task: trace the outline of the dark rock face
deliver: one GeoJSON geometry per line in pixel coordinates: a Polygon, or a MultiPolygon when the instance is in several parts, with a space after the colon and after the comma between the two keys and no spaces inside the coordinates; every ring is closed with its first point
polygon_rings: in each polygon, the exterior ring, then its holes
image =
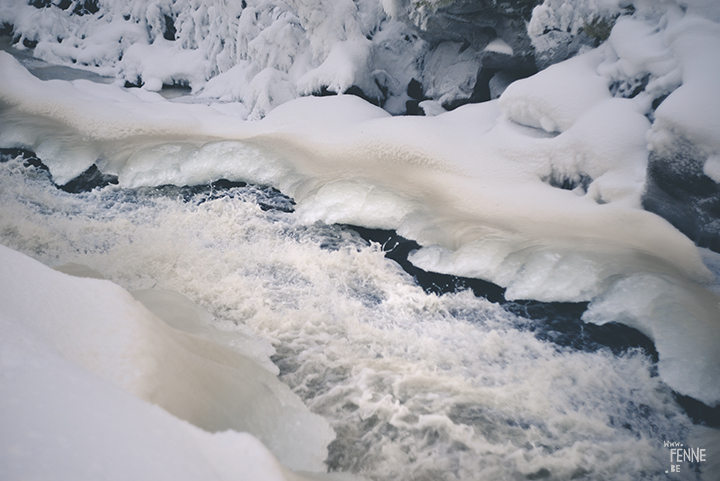
{"type": "Polygon", "coordinates": [[[94,163],[83,173],[74,179],[63,185],[59,185],[58,188],[69,193],[77,193],[88,192],[94,189],[104,187],[111,184],[118,184],[118,176],[103,174],[94,163]]]}
{"type": "Polygon", "coordinates": [[[720,252],[720,185],[704,174],[703,169],[708,156],[686,139],[678,138],[671,148],[661,153],[651,152],[648,166],[646,188],[642,201],[645,209],[666,219],[698,245],[720,252]]]}
{"type": "MultiPolygon", "coordinates": [[[[96,188],[101,188],[111,184],[118,184],[118,177],[114,175],[103,174],[94,163],[84,172],[74,179],[63,185],[54,184],[57,188],[69,193],[79,193],[88,192],[96,188]]],[[[42,172],[51,180],[52,178],[49,169],[35,153],[29,150],[20,148],[0,148],[0,162],[6,162],[12,159],[21,158],[25,167],[34,167],[37,171],[42,172]]]]}
{"type": "Polygon", "coordinates": [[[422,86],[428,97],[440,101],[446,109],[452,109],[464,104],[485,101],[498,96],[508,83],[496,83],[491,90],[489,82],[498,73],[502,79],[517,79],[529,76],[536,72],[534,50],[526,29],[526,22],[530,18],[533,8],[541,0],[511,0],[503,1],[481,0],[456,0],[438,8],[418,26],[408,17],[405,22],[415,27],[419,36],[429,44],[430,48],[424,59],[422,86]]]}
{"type": "Polygon", "coordinates": [[[489,0],[459,0],[439,8],[429,19],[419,34],[434,47],[445,41],[459,42],[477,52],[484,59],[490,55],[481,53],[488,43],[498,38],[508,44],[513,50],[513,55],[496,58],[488,58],[485,62],[495,64],[485,66],[492,68],[534,68],[534,52],[524,24],[530,17],[533,7],[542,2],[538,0],[493,1],[489,0]]]}

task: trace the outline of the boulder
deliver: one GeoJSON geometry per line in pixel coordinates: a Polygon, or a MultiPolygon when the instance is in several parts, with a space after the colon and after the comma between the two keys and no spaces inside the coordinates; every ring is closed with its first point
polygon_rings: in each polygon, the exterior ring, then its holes
{"type": "Polygon", "coordinates": [[[416,28],[419,36],[429,44],[429,51],[424,57],[422,79],[424,91],[428,97],[438,101],[448,110],[466,103],[486,101],[492,98],[489,82],[494,75],[502,73],[501,77],[507,80],[526,77],[536,72],[534,50],[525,26],[537,1],[488,1],[456,0],[437,7],[433,12],[421,17],[410,14],[403,19],[416,28]]]}
{"type": "Polygon", "coordinates": [[[650,152],[647,174],[646,187],[642,200],[644,208],[663,217],[700,246],[720,252],[720,185],[706,174],[707,154],[695,144],[679,136],[672,144],[672,148],[650,152]]]}

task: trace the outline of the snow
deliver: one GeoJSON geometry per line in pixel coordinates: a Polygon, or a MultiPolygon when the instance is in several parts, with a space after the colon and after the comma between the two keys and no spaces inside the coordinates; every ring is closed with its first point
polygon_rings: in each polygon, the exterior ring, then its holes
{"type": "Polygon", "coordinates": [[[651,150],[661,150],[670,146],[663,145],[669,137],[663,132],[672,132],[673,136],[681,136],[716,155],[720,152],[720,94],[717,88],[720,77],[720,24],[690,14],[671,23],[665,31],[665,40],[669,45],[669,49],[678,60],[678,67],[681,72],[682,85],[672,92],[658,108],[655,113],[656,119],[649,140],[651,150]]]}
{"type": "Polygon", "coordinates": [[[143,43],[136,43],[127,48],[123,57],[123,63],[120,74],[127,79],[143,79],[143,88],[152,91],[160,91],[163,85],[184,84],[195,87],[204,83],[205,79],[201,72],[203,67],[203,58],[199,50],[185,50],[179,51],[173,48],[173,43],[159,37],[151,46],[143,43]]]}
{"type": "MultiPolygon", "coordinates": [[[[325,420],[310,413],[298,398],[266,369],[234,350],[169,327],[135,301],[127,291],[106,280],[71,277],[0,245],[0,262],[3,266],[0,282],[0,313],[2,348],[2,385],[3,464],[17,480],[37,476],[69,478],[97,475],[111,479],[230,479],[249,467],[248,476],[254,474],[271,479],[285,479],[291,477],[275,458],[290,468],[311,471],[325,471],[326,446],[335,436],[325,420]],[[226,431],[213,435],[194,426],[215,432],[226,431]]],[[[253,348],[250,339],[244,340],[256,357],[266,348],[253,348]]],[[[193,325],[192,318],[175,321],[193,325]]],[[[144,293],[145,303],[153,300],[144,293]]]]}
{"type": "Polygon", "coordinates": [[[511,56],[513,55],[513,50],[511,46],[506,43],[506,42],[499,38],[494,38],[484,49],[484,51],[494,52],[503,54],[511,56]]]}
{"type": "MultiPolygon", "coordinates": [[[[570,2],[563,0],[544,0],[542,4],[534,7],[531,18],[527,26],[527,32],[539,56],[557,50],[572,49],[572,39],[590,24],[594,22],[612,22],[631,2],[619,0],[581,0],[570,2]]],[[[635,2],[639,8],[648,7],[640,2],[635,2]]],[[[568,54],[576,52],[565,52],[568,54]]]]}
{"type": "Polygon", "coordinates": [[[578,118],[599,102],[610,98],[606,80],[597,74],[596,70],[602,59],[600,50],[595,50],[585,54],[552,66],[530,78],[512,83],[501,96],[500,102],[504,112],[511,121],[531,127],[540,128],[548,132],[563,132],[576,122],[578,118]]]}
{"type": "Polygon", "coordinates": [[[720,183],[720,156],[715,155],[713,156],[709,156],[704,165],[703,172],[714,181],[717,183],[720,183]]]}
{"type": "Polygon", "coordinates": [[[419,103],[419,105],[423,110],[426,116],[434,116],[443,113],[447,112],[447,110],[443,108],[440,102],[432,100],[426,100],[419,103]]]}
{"type": "Polygon", "coordinates": [[[3,431],[3,448],[0,455],[5,480],[31,479],[184,480],[284,480],[295,479],[256,438],[249,434],[230,431],[213,434],[201,430],[172,416],[162,409],[144,402],[70,362],[16,321],[10,321],[3,313],[1,346],[3,375],[0,384],[0,425],[3,431]]]}
{"type": "Polygon", "coordinates": [[[545,0],[542,4],[535,7],[527,32],[532,36],[538,36],[550,29],[556,29],[574,34],[593,18],[602,17],[619,13],[621,9],[629,3],[621,0],[582,0],[570,3],[563,0],[545,0]]]}
{"type": "Polygon", "coordinates": [[[367,72],[371,72],[372,42],[364,38],[353,40],[349,40],[335,44],[323,63],[318,67],[304,74],[297,82],[298,88],[301,95],[309,95],[315,92],[319,92],[324,85],[330,92],[342,93],[355,84],[371,97],[376,98],[382,96],[370,79],[366,80],[362,78],[367,72]]]}

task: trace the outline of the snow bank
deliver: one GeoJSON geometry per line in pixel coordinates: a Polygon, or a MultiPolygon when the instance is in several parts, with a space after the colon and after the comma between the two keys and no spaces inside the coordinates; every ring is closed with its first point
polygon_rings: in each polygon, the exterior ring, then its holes
{"type": "Polygon", "coordinates": [[[243,2],[180,0],[146,2],[138,0],[96,2],[99,10],[95,15],[77,15],[51,4],[44,8],[35,8],[23,0],[13,0],[0,5],[0,23],[12,25],[18,49],[32,44],[36,57],[52,63],[86,69],[153,91],[158,91],[165,85],[186,85],[208,97],[244,102],[252,119],[260,118],[277,105],[300,95],[306,95],[326,89],[338,93],[355,86],[369,96],[383,102],[391,98],[388,107],[397,113],[404,112],[407,85],[412,77],[416,77],[424,43],[401,22],[389,20],[376,0],[321,2],[254,0],[243,2]]]}
{"type": "Polygon", "coordinates": [[[602,59],[602,53],[596,50],[555,65],[537,74],[530,80],[515,82],[508,87],[500,98],[501,108],[511,121],[534,128],[541,128],[548,132],[564,132],[591,108],[603,100],[610,98],[606,80],[597,74],[596,70],[602,59]]]}
{"type": "Polygon", "coordinates": [[[139,479],[149,479],[158,470],[164,479],[225,479],[243,465],[270,479],[285,479],[289,476],[263,444],[288,468],[323,472],[327,445],[335,436],[325,420],[310,413],[297,396],[266,369],[234,350],[169,327],[134,300],[126,291],[108,281],[70,277],[0,245],[0,291],[3,349],[3,430],[6,441],[17,443],[18,452],[3,451],[3,456],[12,456],[5,465],[20,478],[36,473],[46,476],[52,468],[75,474],[100,470],[119,470],[111,474],[121,480],[140,472],[139,479]],[[129,393],[205,430],[228,432],[211,435],[125,393],[129,393]],[[34,455],[40,455],[49,464],[37,463],[34,455]],[[99,456],[90,463],[84,461],[94,452],[99,456]],[[217,475],[201,478],[217,467],[217,475]],[[33,431],[41,436],[39,443],[33,431]]]}
{"type": "Polygon", "coordinates": [[[15,321],[10,321],[3,315],[1,320],[2,338],[0,342],[3,364],[0,385],[0,425],[3,431],[3,448],[0,454],[4,477],[8,480],[35,479],[182,480],[290,480],[299,479],[284,468],[256,438],[249,434],[230,431],[213,434],[201,430],[172,416],[162,409],[143,402],[72,363],[15,321]]]}
{"type": "Polygon", "coordinates": [[[649,140],[651,150],[658,151],[672,148],[672,144],[678,137],[685,138],[711,155],[716,156],[720,154],[720,96],[716,88],[720,80],[720,24],[692,14],[689,14],[672,22],[665,31],[664,39],[677,62],[682,84],[665,99],[655,112],[655,120],[649,140]]]}
{"type": "Polygon", "coordinates": [[[658,367],[662,379],[679,392],[692,393],[694,397],[711,406],[717,405],[720,398],[720,385],[716,382],[720,377],[720,353],[717,348],[720,338],[718,327],[718,297],[710,292],[676,278],[646,273],[630,276],[617,283],[603,295],[593,300],[583,319],[601,325],[612,321],[621,322],[637,329],[653,339],[660,356],[658,367]]]}

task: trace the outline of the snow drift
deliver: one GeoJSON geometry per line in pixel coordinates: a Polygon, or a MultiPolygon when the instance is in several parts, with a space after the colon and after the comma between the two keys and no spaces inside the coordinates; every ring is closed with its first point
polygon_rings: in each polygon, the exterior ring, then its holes
{"type": "Polygon", "coordinates": [[[5,446],[15,445],[15,451],[3,449],[3,466],[19,479],[34,474],[48,477],[47,469],[59,469],[72,477],[80,473],[120,479],[138,475],[138,479],[149,479],[157,474],[162,479],[226,479],[243,465],[249,469],[247,479],[294,479],[275,457],[290,469],[323,472],[327,446],[335,434],[323,419],[310,413],[297,396],[272,373],[239,352],[170,327],[149,312],[126,291],[106,280],[70,277],[0,245],[0,286],[3,371],[2,421],[5,446]],[[92,466],[84,463],[88,450],[94,453],[92,466]],[[36,457],[56,460],[49,464],[36,463],[36,457]],[[177,463],[177,452],[187,453],[177,463]]]}

